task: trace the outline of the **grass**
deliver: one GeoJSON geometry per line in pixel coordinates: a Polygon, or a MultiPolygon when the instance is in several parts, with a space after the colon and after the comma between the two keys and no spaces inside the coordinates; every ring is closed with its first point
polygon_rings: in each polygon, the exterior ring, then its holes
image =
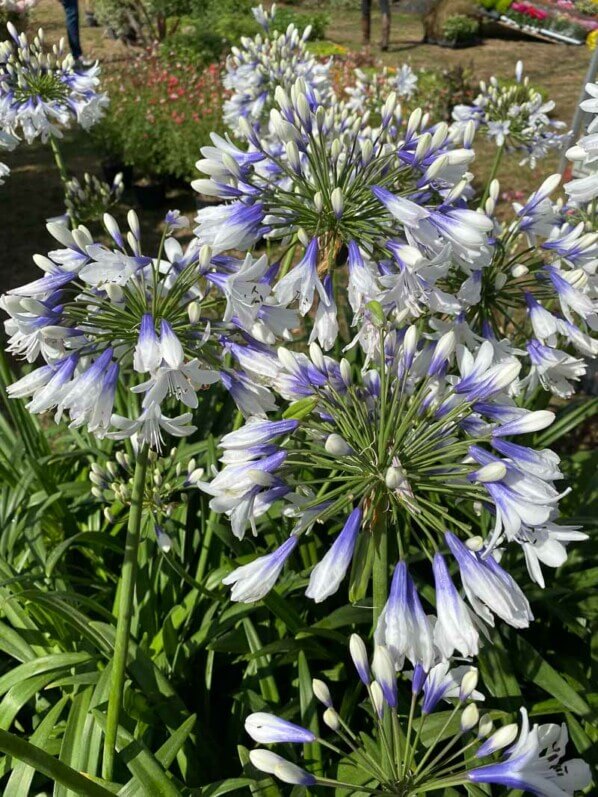
{"type": "MultiPolygon", "coordinates": [[[[555,116],[570,124],[590,55],[587,48],[548,43],[527,39],[486,37],[482,45],[465,50],[453,50],[422,44],[423,28],[419,18],[414,14],[393,13],[391,47],[388,53],[381,53],[375,43],[372,52],[383,64],[396,65],[407,62],[416,68],[441,65],[449,67],[461,64],[470,66],[477,79],[486,79],[492,75],[512,75],[517,59],[523,59],[529,79],[556,102],[555,116]]],[[[0,191],[0,290],[5,290],[40,275],[31,260],[32,255],[53,248],[53,241],[45,230],[45,220],[62,212],[61,186],[48,148],[37,144],[32,146],[23,145],[3,158],[14,172],[0,191]]],[[[543,176],[557,168],[557,158],[553,156],[534,171],[519,166],[516,156],[506,158],[500,175],[503,190],[530,192],[541,182],[543,176]]],[[[352,50],[361,49],[359,11],[353,7],[337,12],[337,7],[324,2],[318,6],[324,10],[330,5],[331,22],[327,34],[332,41],[352,50]]],[[[84,53],[88,56],[99,58],[107,71],[113,63],[128,58],[131,51],[123,44],[106,38],[100,28],[81,28],[84,53]]],[[[66,137],[64,144],[65,156],[72,172],[80,176],[85,171],[100,172],[100,165],[89,136],[78,133],[66,137]]],[[[63,9],[56,0],[42,0],[31,15],[31,28],[43,27],[50,42],[64,35],[63,9]]],[[[481,138],[476,143],[477,158],[473,168],[481,181],[488,174],[494,151],[493,147],[481,138]]],[[[162,211],[143,211],[142,218],[145,238],[149,247],[159,235],[162,211]]],[[[194,213],[194,200],[190,191],[179,190],[168,193],[168,207],[178,207],[190,216],[194,213]]],[[[377,42],[380,30],[379,14],[375,9],[372,20],[372,42],[377,42]]],[[[126,205],[134,205],[134,197],[126,196],[126,205]]]]}

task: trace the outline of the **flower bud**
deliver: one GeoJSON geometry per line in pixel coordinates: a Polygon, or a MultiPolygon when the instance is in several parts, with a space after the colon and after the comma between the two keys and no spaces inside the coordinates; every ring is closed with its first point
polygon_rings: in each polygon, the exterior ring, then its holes
{"type": "Polygon", "coordinates": [[[496,291],[500,291],[505,285],[507,281],[507,275],[501,272],[496,275],[494,282],[494,287],[496,291]]]}
{"type": "Polygon", "coordinates": [[[470,696],[477,686],[479,674],[477,669],[472,667],[465,674],[462,679],[460,687],[459,699],[462,701],[466,700],[470,696]]]}
{"type": "Polygon", "coordinates": [[[333,703],[329,689],[326,683],[318,679],[312,679],[312,689],[314,696],[328,708],[332,707],[333,703]]]}
{"type": "Polygon", "coordinates": [[[330,454],[334,456],[346,456],[352,453],[353,450],[340,435],[334,433],[329,435],[325,443],[325,450],[330,454]]]}
{"type": "Polygon", "coordinates": [[[500,481],[506,476],[507,470],[506,465],[501,461],[494,461],[480,468],[471,474],[471,479],[478,482],[485,483],[490,483],[500,481]]]}
{"type": "Polygon", "coordinates": [[[336,731],[339,729],[340,725],[339,715],[334,708],[330,707],[326,709],[323,715],[323,721],[331,730],[336,731]]]}
{"type": "Polygon", "coordinates": [[[482,537],[478,535],[473,537],[466,540],[465,544],[468,549],[472,551],[476,552],[482,549],[484,544],[484,541],[482,537]]]}
{"type": "Polygon", "coordinates": [[[108,283],[105,287],[106,292],[111,302],[116,303],[122,302],[123,298],[123,290],[120,286],[113,283],[108,283]]]}
{"type": "Polygon", "coordinates": [[[386,702],[392,707],[396,707],[397,703],[397,682],[395,670],[393,662],[389,652],[384,646],[376,645],[373,660],[372,667],[376,680],[380,685],[386,702]]]}
{"type": "Polygon", "coordinates": [[[361,638],[356,634],[352,634],[350,638],[349,648],[351,657],[360,679],[366,685],[370,685],[371,677],[367,652],[365,644],[361,638]]]}
{"type": "Polygon", "coordinates": [[[529,272],[529,268],[523,264],[515,264],[511,269],[511,274],[515,279],[525,276],[529,272]]]}
{"type": "Polygon", "coordinates": [[[478,737],[481,738],[488,736],[492,731],[494,725],[492,720],[490,716],[487,714],[480,719],[478,729],[478,737]]]}
{"type": "Polygon", "coordinates": [[[340,362],[340,371],[341,377],[345,385],[348,387],[351,385],[352,381],[351,365],[344,357],[340,362]]]}
{"type": "Polygon", "coordinates": [[[511,744],[517,736],[518,730],[518,726],[515,722],[502,727],[489,737],[480,747],[476,752],[476,757],[481,758],[490,755],[501,749],[511,744]]]}
{"type": "Polygon", "coordinates": [[[202,269],[207,268],[210,264],[212,256],[212,249],[208,245],[204,245],[200,248],[199,255],[199,264],[202,269]]]}
{"type": "Polygon", "coordinates": [[[342,189],[338,187],[332,191],[331,198],[331,202],[334,214],[335,214],[336,218],[340,219],[343,213],[344,202],[342,189]]]}
{"type": "Polygon", "coordinates": [[[371,693],[371,697],[372,703],[377,714],[381,718],[384,712],[384,699],[382,691],[380,684],[375,680],[371,685],[370,689],[371,693]]]}
{"type": "Polygon", "coordinates": [[[470,703],[464,710],[462,713],[460,723],[461,731],[465,733],[475,727],[479,719],[479,712],[475,703],[470,703]]]}
{"type": "Polygon", "coordinates": [[[197,324],[199,320],[201,307],[200,302],[194,301],[188,305],[187,310],[189,320],[191,324],[197,324]]]}

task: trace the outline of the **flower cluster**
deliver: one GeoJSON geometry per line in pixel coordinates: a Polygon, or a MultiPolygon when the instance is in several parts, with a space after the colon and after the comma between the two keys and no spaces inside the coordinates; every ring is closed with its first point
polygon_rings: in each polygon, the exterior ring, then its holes
{"type": "MultiPolygon", "coordinates": [[[[288,96],[280,87],[275,92],[277,107],[271,111],[270,126],[280,141],[278,148],[267,146],[247,128],[250,144],[245,150],[214,136],[214,147],[204,147],[197,167],[211,177],[193,182],[196,191],[234,201],[198,212],[196,236],[215,250],[250,249],[263,237],[288,243],[275,290],[277,298],[283,302],[297,301],[301,315],[306,315],[318,294],[323,313],[334,313],[333,278],[337,269],[348,264],[349,294],[357,300],[356,313],[365,294],[376,289],[375,271],[382,272],[390,284],[403,271],[403,259],[417,258],[417,264],[408,263],[407,271],[420,270],[434,281],[450,263],[446,253],[451,250],[456,260],[465,264],[465,270],[486,244],[486,235],[493,226],[487,217],[459,205],[459,198],[467,183],[466,170],[474,155],[468,147],[455,148],[445,124],[438,124],[432,132],[422,128],[422,111],[411,113],[399,142],[390,129],[397,125],[396,95],[390,94],[383,107],[380,131],[375,132],[341,106],[312,108],[304,82],[298,80],[288,96]],[[296,243],[306,246],[303,258],[293,266],[296,243]],[[420,243],[426,254],[404,246],[407,242],[420,243]]],[[[395,307],[402,287],[388,297],[388,304],[395,307]]],[[[448,312],[458,310],[458,303],[449,301],[448,312]]],[[[318,337],[325,349],[331,341],[318,337]]],[[[398,281],[418,283],[418,278],[398,281]]]]}
{"type": "Polygon", "coordinates": [[[565,189],[572,202],[580,204],[587,204],[595,200],[598,196],[598,82],[588,83],[585,88],[588,97],[581,102],[580,108],[592,117],[588,125],[586,134],[581,137],[575,145],[567,151],[568,159],[586,168],[589,173],[586,177],[581,177],[568,182],[565,189]]]}
{"type": "Polygon", "coordinates": [[[269,313],[267,282],[258,282],[268,272],[267,258],[238,260],[226,258],[212,262],[210,249],[201,249],[195,239],[184,251],[172,233],[189,223],[175,211],[168,213],[161,247],[155,259],[142,254],[139,221],[134,211],[128,212],[129,232],[123,233],[114,219],[106,214],[103,221],[115,248],[96,243],[84,225],[70,231],[65,223],[50,223],[47,228],[63,247],[34,259],[46,275],[1,297],[2,307],[10,317],[6,324],[10,351],[32,362],[41,354],[46,363],[9,387],[10,397],[32,396],[27,408],[34,413],[55,409],[57,417],[68,413],[73,427],[86,426],[93,434],[117,438],[134,437],[138,442],[160,449],[163,431],[177,437],[189,435],[193,430],[190,411],[172,419],[164,414],[162,403],[172,396],[189,410],[198,406],[197,390],[221,380],[245,413],[254,414],[275,408],[269,393],[240,374],[230,371],[222,361],[228,345],[233,345],[238,330],[250,330],[274,342],[276,332],[284,333],[287,323],[294,323],[295,315],[275,306],[269,313]],[[120,373],[134,393],[143,395],[137,418],[112,413],[120,373]],[[144,375],[145,381],[131,385],[131,375],[144,375]]]}
{"type": "MultiPolygon", "coordinates": [[[[298,78],[303,80],[311,102],[326,104],[331,98],[329,71],[330,64],[320,63],[305,47],[310,34],[309,25],[301,34],[294,24],[290,24],[285,32],[273,31],[270,36],[259,34],[253,38],[243,37],[240,47],[233,47],[226,64],[226,73],[222,84],[231,94],[224,104],[224,121],[235,135],[239,135],[239,120],[244,119],[255,132],[262,134],[267,133],[269,115],[275,91],[278,87],[288,91],[298,78]]],[[[268,15],[263,10],[255,15],[266,33],[274,14],[272,10],[268,15]]]]}
{"type": "MultiPolygon", "coordinates": [[[[233,586],[232,599],[246,601],[260,600],[273,586],[300,538],[317,523],[341,521],[342,529],[311,573],[306,594],[318,603],[337,591],[355,556],[366,559],[384,536],[400,559],[389,601],[417,628],[426,645],[407,657],[429,667],[435,658],[452,654],[445,643],[434,639],[447,627],[461,628],[461,655],[472,655],[478,651],[478,618],[473,618],[453,586],[440,551],[446,545],[458,564],[466,594],[480,620],[493,625],[493,614],[516,627],[526,627],[532,616],[525,596],[495,558],[498,544],[516,542],[523,548],[532,578],[543,584],[540,564],[555,565],[566,559],[565,542],[586,537],[574,527],[559,527],[555,522],[560,495],[553,482],[562,478],[557,455],[548,450],[538,451],[511,441],[512,437],[540,430],[553,422],[553,413],[519,408],[509,394],[517,391],[518,360],[502,356],[488,340],[480,347],[475,359],[464,346],[455,347],[455,333],[448,332],[436,343],[418,342],[415,326],[402,333],[381,334],[377,364],[356,380],[347,360],[337,363],[312,344],[310,357],[280,348],[277,360],[271,353],[248,346],[234,352],[246,369],[273,385],[276,393],[291,403],[283,421],[248,420],[245,426],[222,437],[223,469],[210,481],[198,485],[212,496],[211,509],[229,515],[234,535],[242,539],[248,525],[257,533],[257,519],[282,499],[285,503],[283,513],[295,521],[289,538],[279,549],[235,570],[223,580],[233,586]],[[438,619],[434,633],[405,567],[413,544],[434,562],[438,619]],[[485,540],[474,535],[471,519],[488,510],[494,525],[485,540]]],[[[382,617],[378,630],[388,646],[396,636],[397,656],[404,655],[410,643],[408,629],[391,629],[382,617]]]]}
{"type": "Polygon", "coordinates": [[[353,111],[363,113],[367,111],[377,113],[382,107],[385,100],[391,92],[395,92],[398,98],[410,99],[415,92],[418,84],[418,76],[408,64],[402,64],[397,70],[386,67],[368,74],[359,68],[355,70],[355,84],[344,89],[349,96],[347,107],[353,111]]]}
{"type": "Polygon", "coordinates": [[[457,128],[462,128],[468,121],[473,121],[478,128],[482,128],[498,147],[521,152],[524,156],[521,163],[529,163],[530,168],[535,168],[537,161],[546,156],[549,151],[561,147],[564,139],[554,131],[565,126],[563,123],[551,120],[548,115],[554,108],[554,101],[545,101],[537,90],[530,86],[528,78],[523,76],[522,62],[517,62],[515,82],[501,83],[493,76],[488,83],[480,82],[480,92],[471,106],[460,105],[455,107],[453,115],[457,128]]]}
{"type": "Polygon", "coordinates": [[[385,647],[376,646],[371,667],[365,645],[359,636],[352,635],[350,649],[358,677],[366,691],[367,732],[360,733],[335,706],[329,687],[324,681],[315,678],[312,685],[314,697],[324,705],[323,724],[335,734],[333,743],[320,737],[311,730],[266,712],[253,713],[246,718],[245,727],[250,737],[259,744],[322,745],[334,754],[330,761],[331,774],[309,771],[307,763],[302,766],[268,749],[258,748],[249,752],[251,763],[260,771],[288,784],[354,790],[357,783],[360,794],[413,796],[428,791],[447,791],[455,787],[476,784],[492,784],[548,797],[567,797],[591,784],[591,774],[588,765],[580,759],[563,760],[568,740],[566,725],[546,724],[531,726],[526,709],[521,708],[521,722],[505,724],[495,730],[490,714],[481,714],[476,703],[485,699],[476,689],[478,676],[476,668],[465,666],[450,668],[448,663],[438,664],[427,674],[417,667],[411,675],[410,701],[405,701],[404,689],[400,689],[391,656],[385,647]],[[443,703],[449,705],[448,717],[435,724],[435,713],[443,703]]]}
{"type": "Polygon", "coordinates": [[[108,102],[106,95],[98,91],[100,70],[97,64],[87,69],[78,69],[71,54],[65,54],[64,41],[50,50],[46,48],[43,31],[39,30],[37,36],[30,43],[24,33],[19,34],[12,23],[7,24],[10,39],[0,43],[0,128],[24,137],[28,143],[39,137],[45,142],[51,137],[62,137],[62,130],[71,126],[75,122],[86,130],[92,127],[101,117],[108,102]]]}
{"type": "Polygon", "coordinates": [[[110,209],[119,202],[124,190],[122,173],[117,174],[111,185],[88,173],[84,173],[82,184],[75,176],[65,184],[65,203],[68,215],[79,223],[87,223],[98,220],[110,209]]]}
{"type": "MultiPolygon", "coordinates": [[[[187,491],[199,481],[203,474],[203,469],[198,467],[195,458],[184,461],[176,448],[172,448],[165,457],[151,450],[148,457],[148,471],[142,503],[145,510],[152,519],[157,545],[166,553],[172,548],[173,542],[166,530],[169,519],[176,508],[187,500],[187,491]]],[[[117,516],[131,505],[135,465],[134,458],[124,451],[118,451],[113,459],[101,465],[96,462],[92,463],[90,473],[91,491],[95,498],[105,504],[104,515],[109,522],[114,523],[117,516]]]]}

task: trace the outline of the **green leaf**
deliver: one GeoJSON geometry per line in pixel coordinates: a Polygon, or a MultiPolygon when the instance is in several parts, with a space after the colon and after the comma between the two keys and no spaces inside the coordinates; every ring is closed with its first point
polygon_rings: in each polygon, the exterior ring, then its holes
{"type": "MultiPolygon", "coordinates": [[[[140,740],[136,740],[130,733],[119,725],[117,733],[117,748],[120,760],[125,764],[131,773],[144,788],[147,794],[156,795],[163,797],[181,797],[181,792],[168,777],[160,764],[144,744],[140,740]]],[[[106,726],[106,717],[96,709],[94,714],[104,731],[106,726]]]]}
{"type": "Polygon", "coordinates": [[[62,762],[49,755],[42,749],[4,730],[0,730],[0,751],[27,764],[56,782],[62,784],[76,793],[85,797],[112,797],[116,792],[113,788],[110,790],[95,780],[73,769],[62,762]]]}
{"type": "MultiPolygon", "coordinates": [[[[87,758],[86,749],[88,740],[83,734],[86,719],[93,691],[93,687],[89,687],[77,693],[73,699],[62,741],[59,758],[64,763],[77,770],[81,770],[87,758]]],[[[56,784],[54,791],[54,797],[72,797],[73,791],[60,784],[56,784]]]]}
{"type": "Polygon", "coordinates": [[[567,682],[538,652],[533,646],[523,639],[518,633],[514,638],[518,653],[515,660],[520,671],[528,678],[554,697],[558,699],[564,707],[576,714],[583,716],[590,714],[590,708],[585,701],[567,682]]]}
{"type": "MultiPolygon", "coordinates": [[[[69,695],[64,695],[55,705],[50,708],[30,738],[30,743],[44,750],[50,738],[55,732],[55,726],[66,704],[69,700],[69,695]]],[[[16,761],[2,797],[25,797],[28,793],[36,770],[23,761],[16,761]]]]}

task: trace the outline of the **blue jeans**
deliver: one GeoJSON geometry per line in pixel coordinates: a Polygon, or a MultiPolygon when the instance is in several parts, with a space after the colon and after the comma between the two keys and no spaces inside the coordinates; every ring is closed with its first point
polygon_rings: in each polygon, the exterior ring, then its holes
{"type": "MultiPolygon", "coordinates": [[[[371,0],[361,0],[361,12],[363,17],[370,18],[371,6],[371,0]]],[[[390,0],[380,0],[380,9],[382,14],[390,14],[390,0]]]]}
{"type": "Polygon", "coordinates": [[[61,0],[65,11],[67,32],[69,45],[73,56],[76,59],[81,57],[82,53],[80,41],[79,23],[78,0],[61,0]]]}

